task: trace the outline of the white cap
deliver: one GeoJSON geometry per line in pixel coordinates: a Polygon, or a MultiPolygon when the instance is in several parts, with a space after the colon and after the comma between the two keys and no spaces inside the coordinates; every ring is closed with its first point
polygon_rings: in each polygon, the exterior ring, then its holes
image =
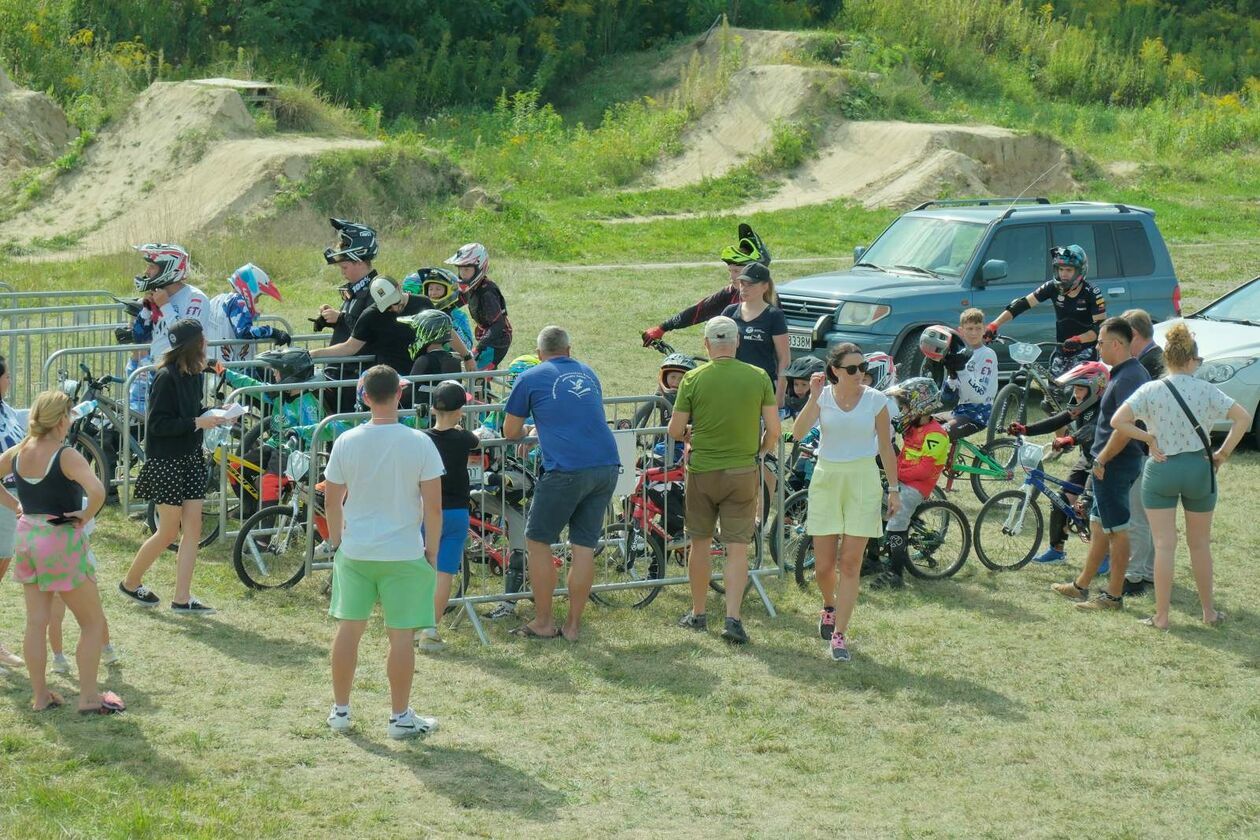
{"type": "Polygon", "coordinates": [[[392,279],[385,277],[377,277],[372,280],[369,289],[369,294],[378,310],[384,312],[394,305],[400,303],[403,299],[403,294],[399,286],[392,279]]]}
{"type": "Polygon", "coordinates": [[[723,343],[737,341],[739,333],[737,323],[732,319],[725,316],[716,316],[705,323],[704,338],[710,342],[723,343]]]}

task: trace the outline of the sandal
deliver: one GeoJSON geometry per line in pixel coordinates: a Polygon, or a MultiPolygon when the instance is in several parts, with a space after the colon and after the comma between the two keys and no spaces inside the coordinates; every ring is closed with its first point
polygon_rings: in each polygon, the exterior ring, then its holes
{"type": "Polygon", "coordinates": [[[1226,618],[1226,614],[1219,610],[1214,610],[1214,616],[1212,620],[1205,620],[1204,623],[1206,626],[1213,627],[1218,626],[1224,622],[1226,618]]]}
{"type": "Polygon", "coordinates": [[[1160,627],[1156,624],[1153,616],[1141,620],[1139,624],[1165,632],[1169,632],[1169,627],[1160,627]]]}
{"type": "Polygon", "coordinates": [[[115,693],[111,691],[105,691],[100,694],[100,706],[78,710],[80,715],[111,715],[123,712],[126,708],[124,701],[115,693]]]}
{"type": "Polygon", "coordinates": [[[559,630],[552,634],[546,635],[539,633],[527,624],[517,627],[510,631],[510,635],[516,636],[521,638],[547,640],[553,640],[561,637],[559,630]]]}
{"type": "Polygon", "coordinates": [[[64,704],[64,700],[60,695],[55,692],[49,692],[49,697],[48,701],[45,705],[38,707],[31,705],[34,712],[42,712],[58,708],[64,704]]]}

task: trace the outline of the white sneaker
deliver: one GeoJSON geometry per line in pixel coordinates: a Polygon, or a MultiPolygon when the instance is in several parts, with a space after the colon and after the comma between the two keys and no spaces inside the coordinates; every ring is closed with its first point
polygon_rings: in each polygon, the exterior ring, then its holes
{"type": "Polygon", "coordinates": [[[390,720],[387,731],[388,737],[395,740],[401,740],[425,736],[438,730],[439,726],[437,718],[417,715],[409,708],[406,712],[399,716],[390,720]]]}
{"type": "Polygon", "coordinates": [[[102,646],[101,663],[104,665],[112,665],[117,663],[120,659],[120,655],[112,644],[102,646]]]}
{"type": "Polygon", "coordinates": [[[313,560],[326,560],[334,557],[336,549],[327,540],[323,540],[320,544],[316,546],[313,552],[313,560]]]}
{"type": "Polygon", "coordinates": [[[417,643],[418,649],[423,652],[438,652],[444,649],[445,644],[436,628],[425,628],[420,631],[417,643]]]}
{"type": "Polygon", "coordinates": [[[352,725],[350,714],[348,710],[343,713],[338,713],[334,704],[327,719],[328,726],[335,731],[346,731],[350,729],[352,725]]]}
{"type": "Polygon", "coordinates": [[[53,673],[61,675],[68,675],[71,671],[70,665],[64,654],[54,654],[50,668],[53,673]]]}

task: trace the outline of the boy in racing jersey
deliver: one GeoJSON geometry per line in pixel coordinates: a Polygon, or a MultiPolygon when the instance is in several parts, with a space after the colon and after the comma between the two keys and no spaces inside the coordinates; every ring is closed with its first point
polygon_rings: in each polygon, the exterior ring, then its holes
{"type": "MultiPolygon", "coordinates": [[[[258,314],[258,297],[265,294],[280,302],[281,298],[279,291],[266,272],[251,262],[234,271],[228,280],[231,291],[220,294],[210,300],[205,334],[208,341],[253,340],[271,340],[275,345],[283,346],[291,343],[291,336],[284,330],[267,325],[254,325],[258,314]]],[[[224,345],[209,349],[212,357],[224,361],[243,361],[252,357],[253,347],[248,344],[224,345]]]]}
{"type": "MultiPolygon", "coordinates": [[[[135,287],[142,297],[141,311],[135,316],[132,326],[132,340],[139,344],[149,344],[148,355],[136,354],[128,363],[126,371],[127,376],[139,368],[161,358],[172,347],[167,330],[182,318],[197,319],[205,329],[209,313],[206,294],[186,281],[191,261],[188,252],[177,244],[149,243],[134,246],[146,264],[145,272],[133,278],[135,287]]],[[[129,399],[133,410],[144,411],[150,377],[143,375],[134,379],[129,399]]]]}
{"type": "Polygon", "coordinates": [[[1105,301],[1099,290],[1087,281],[1088,258],[1083,248],[1073,245],[1052,248],[1050,252],[1053,276],[1030,294],[1012,300],[999,316],[984,329],[984,341],[991,341],[1004,324],[1040,303],[1052,300],[1056,317],[1056,340],[1061,347],[1050,357],[1051,376],[1057,377],[1078,364],[1098,359],[1096,347],[1099,325],[1107,318],[1105,301]]]}
{"type": "Polygon", "coordinates": [[[513,331],[508,316],[506,300],[498,285],[487,276],[489,259],[487,249],[479,243],[466,243],[444,262],[457,267],[461,292],[476,325],[475,332],[476,341],[470,352],[478,364],[478,369],[494,369],[506,358],[511,344],[513,331]],[[483,352],[490,350],[489,361],[482,364],[483,352]]]}

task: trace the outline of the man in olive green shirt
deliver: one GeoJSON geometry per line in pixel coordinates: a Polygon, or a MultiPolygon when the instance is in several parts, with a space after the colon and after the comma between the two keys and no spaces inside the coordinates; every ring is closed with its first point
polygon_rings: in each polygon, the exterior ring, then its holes
{"type": "Polygon", "coordinates": [[[711,361],[686,374],[680,383],[668,430],[670,437],[689,441],[691,447],[686,483],[685,529],[690,540],[689,575],[693,606],[678,625],[693,630],[706,630],[705,603],[711,571],[711,548],[716,525],[720,522],[720,536],[726,548],[726,619],[722,637],[739,645],[749,641],[739,616],[748,573],[748,544],[754,537],[760,497],[760,458],[773,447],[781,429],[773,385],[763,369],[734,359],[740,332],[731,318],[720,316],[707,321],[704,334],[706,351],[711,361]]]}

